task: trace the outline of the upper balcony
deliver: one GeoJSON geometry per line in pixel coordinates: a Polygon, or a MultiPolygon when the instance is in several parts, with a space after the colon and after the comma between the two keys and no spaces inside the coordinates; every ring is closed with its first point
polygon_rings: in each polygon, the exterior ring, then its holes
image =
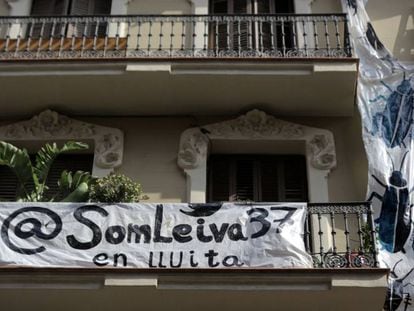
{"type": "Polygon", "coordinates": [[[245,59],[304,59],[309,58],[336,59],[352,57],[351,49],[345,14],[319,15],[276,15],[267,14],[263,15],[169,15],[100,16],[0,17],[0,60],[69,60],[92,59],[124,60],[157,59],[230,59],[234,60],[245,59]]]}
{"type": "Polygon", "coordinates": [[[22,114],[21,103],[30,104],[34,112],[43,109],[45,103],[57,105],[61,108],[82,114],[93,109],[101,115],[158,115],[187,114],[193,112],[196,102],[198,114],[233,114],[258,104],[264,109],[279,115],[328,116],[351,115],[353,110],[358,61],[352,57],[346,14],[271,14],[217,15],[144,15],[86,16],[0,17],[0,81],[3,86],[0,101],[10,104],[4,113],[13,114],[22,114]],[[51,83],[53,87],[53,103],[50,97],[51,83]],[[85,86],[85,78],[93,78],[85,86]],[[104,100],[96,102],[96,94],[104,100]],[[26,61],[31,63],[30,71],[26,66],[26,61]],[[140,105],[136,104],[136,98],[140,98],[140,105]],[[113,102],[121,103],[114,108],[113,102]],[[18,92],[23,87],[27,92],[18,92]]]}

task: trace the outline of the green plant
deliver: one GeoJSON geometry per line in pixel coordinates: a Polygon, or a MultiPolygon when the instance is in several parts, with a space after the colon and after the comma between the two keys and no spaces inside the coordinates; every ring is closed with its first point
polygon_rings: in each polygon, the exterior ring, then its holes
{"type": "Polygon", "coordinates": [[[87,149],[88,145],[80,142],[68,141],[60,149],[56,143],[50,144],[45,144],[37,153],[33,164],[26,149],[21,149],[7,142],[0,141],[0,165],[6,165],[11,169],[18,179],[18,186],[16,198],[17,201],[31,201],[36,202],[49,201],[53,201],[57,198],[62,198],[66,202],[68,198],[73,202],[79,202],[86,201],[88,196],[89,186],[92,179],[89,173],[77,172],[72,177],[72,173],[63,172],[59,184],[59,192],[54,197],[49,198],[45,195],[48,188],[46,184],[49,172],[52,164],[59,154],[78,150],[87,149]]]}
{"type": "Polygon", "coordinates": [[[93,202],[101,202],[110,203],[123,202],[127,203],[138,202],[143,199],[147,199],[147,197],[142,195],[142,188],[140,184],[133,181],[128,177],[124,175],[120,174],[109,174],[111,175],[102,178],[98,178],[91,186],[90,193],[90,200],[93,202]]]}
{"type": "Polygon", "coordinates": [[[370,224],[366,222],[367,223],[363,223],[361,227],[361,233],[363,244],[363,251],[366,253],[372,253],[375,251],[375,247],[374,242],[372,238],[372,230],[370,224]]]}

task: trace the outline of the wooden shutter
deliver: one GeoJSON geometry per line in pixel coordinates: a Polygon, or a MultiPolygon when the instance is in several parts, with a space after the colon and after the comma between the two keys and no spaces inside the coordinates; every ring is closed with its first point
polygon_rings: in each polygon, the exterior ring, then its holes
{"type": "MultiPolygon", "coordinates": [[[[54,162],[49,173],[47,182],[46,183],[49,189],[46,193],[47,197],[52,198],[57,192],[58,188],[57,183],[63,171],[66,170],[74,172],[80,170],[88,172],[91,172],[93,163],[93,154],[61,154],[54,162]]],[[[17,179],[13,172],[7,166],[0,166],[0,200],[15,201],[18,183],[17,179]]],[[[34,164],[34,157],[32,154],[31,159],[34,164]]]]}
{"type": "MultiPolygon", "coordinates": [[[[66,15],[68,11],[69,0],[34,0],[32,4],[31,13],[32,16],[45,16],[62,15],[66,15]]],[[[43,25],[42,23],[34,23],[31,32],[33,38],[39,38],[42,33],[42,39],[49,39],[53,35],[53,37],[59,37],[61,33],[61,29],[62,25],[56,24],[54,30],[53,27],[53,23],[47,23],[43,25]],[[43,27],[43,32],[41,31],[43,27]],[[52,30],[54,31],[52,35],[52,30]]],[[[32,26],[33,25],[29,25],[28,30],[28,35],[32,26]]]]}
{"type": "Polygon", "coordinates": [[[213,155],[209,158],[208,169],[208,201],[212,202],[223,201],[258,201],[267,202],[300,202],[307,201],[307,188],[306,165],[305,156],[295,155],[213,155]]]}
{"type": "Polygon", "coordinates": [[[233,184],[232,182],[233,187],[231,195],[231,201],[258,201],[257,192],[257,185],[255,181],[257,172],[254,159],[250,158],[244,158],[236,160],[232,163],[234,167],[235,173],[234,171],[233,184]]]}
{"type": "Polygon", "coordinates": [[[279,170],[279,161],[275,161],[274,157],[264,157],[260,163],[261,175],[260,173],[261,187],[261,196],[260,201],[267,202],[275,202],[279,201],[280,193],[280,188],[283,184],[283,182],[279,176],[280,175],[279,170]]]}
{"type": "MultiPolygon", "coordinates": [[[[111,11],[111,0],[73,0],[71,7],[70,14],[73,15],[109,15],[111,11]]],[[[81,37],[85,33],[87,37],[93,37],[97,31],[98,36],[104,36],[106,32],[106,24],[100,24],[98,29],[96,29],[97,25],[96,23],[89,23],[86,25],[83,23],[77,25],[76,30],[76,36],[81,37]],[[85,32],[85,26],[88,27],[85,32]]]]}
{"type": "Polygon", "coordinates": [[[42,16],[59,15],[63,15],[67,14],[68,6],[68,0],[33,0],[31,11],[31,15],[34,16],[42,16]]]}
{"type": "Polygon", "coordinates": [[[209,202],[214,201],[218,202],[223,201],[230,201],[230,178],[231,174],[230,163],[229,159],[225,157],[216,156],[212,156],[209,160],[208,167],[208,175],[209,183],[208,198],[209,202]]]}
{"type": "Polygon", "coordinates": [[[296,202],[307,201],[307,186],[306,165],[305,158],[300,156],[292,156],[283,158],[283,178],[284,184],[283,191],[281,199],[286,202],[296,202]]]}
{"type": "MultiPolygon", "coordinates": [[[[238,50],[240,45],[240,50],[245,50],[252,46],[251,43],[249,46],[249,27],[251,27],[251,23],[242,21],[240,22],[234,22],[232,32],[233,30],[233,49],[238,50]]],[[[233,9],[232,14],[251,14],[252,12],[250,0],[249,1],[245,0],[240,1],[234,0],[233,9]]]]}
{"type": "Polygon", "coordinates": [[[0,166],[0,200],[9,201],[15,201],[16,196],[17,184],[18,182],[16,177],[12,170],[6,166],[0,166]]]}
{"type": "MultiPolygon", "coordinates": [[[[288,14],[295,13],[294,8],[294,4],[293,0],[284,0],[282,1],[278,0],[274,0],[275,13],[280,14],[288,14]]],[[[285,34],[285,48],[288,49],[292,48],[294,46],[293,39],[294,41],[293,32],[293,27],[295,27],[294,23],[290,22],[286,22],[283,26],[283,30],[285,34]]],[[[277,37],[276,38],[276,42],[278,47],[282,47],[282,26],[280,23],[275,29],[277,37]]]]}
{"type": "MultiPolygon", "coordinates": [[[[227,48],[227,24],[222,22],[211,22],[209,26],[209,41],[210,49],[218,49],[222,50],[227,48]]],[[[211,0],[210,5],[212,15],[213,14],[228,14],[228,0],[211,0]]]]}

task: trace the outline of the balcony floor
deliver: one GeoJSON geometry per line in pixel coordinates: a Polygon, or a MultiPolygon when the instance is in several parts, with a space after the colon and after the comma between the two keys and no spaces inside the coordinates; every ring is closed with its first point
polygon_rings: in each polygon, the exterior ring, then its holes
{"type": "Polygon", "coordinates": [[[101,62],[96,61],[48,62],[8,62],[0,64],[0,82],[2,89],[0,96],[3,118],[14,117],[27,117],[47,108],[51,108],[73,115],[115,116],[186,115],[232,115],[255,108],[261,109],[279,116],[351,116],[354,110],[357,74],[357,60],[348,58],[331,60],[312,59],[300,60],[296,59],[220,60],[169,60],[101,62]]]}

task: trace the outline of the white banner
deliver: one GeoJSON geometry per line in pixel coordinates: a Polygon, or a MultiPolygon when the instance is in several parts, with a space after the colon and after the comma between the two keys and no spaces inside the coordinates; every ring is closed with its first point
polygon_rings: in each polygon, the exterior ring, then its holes
{"type": "Polygon", "coordinates": [[[104,267],[137,268],[187,268],[288,267],[312,267],[312,258],[305,250],[303,234],[306,211],[306,203],[268,204],[163,204],[117,204],[41,203],[0,203],[0,222],[1,228],[0,251],[0,265],[12,265],[36,267],[104,267]]]}

